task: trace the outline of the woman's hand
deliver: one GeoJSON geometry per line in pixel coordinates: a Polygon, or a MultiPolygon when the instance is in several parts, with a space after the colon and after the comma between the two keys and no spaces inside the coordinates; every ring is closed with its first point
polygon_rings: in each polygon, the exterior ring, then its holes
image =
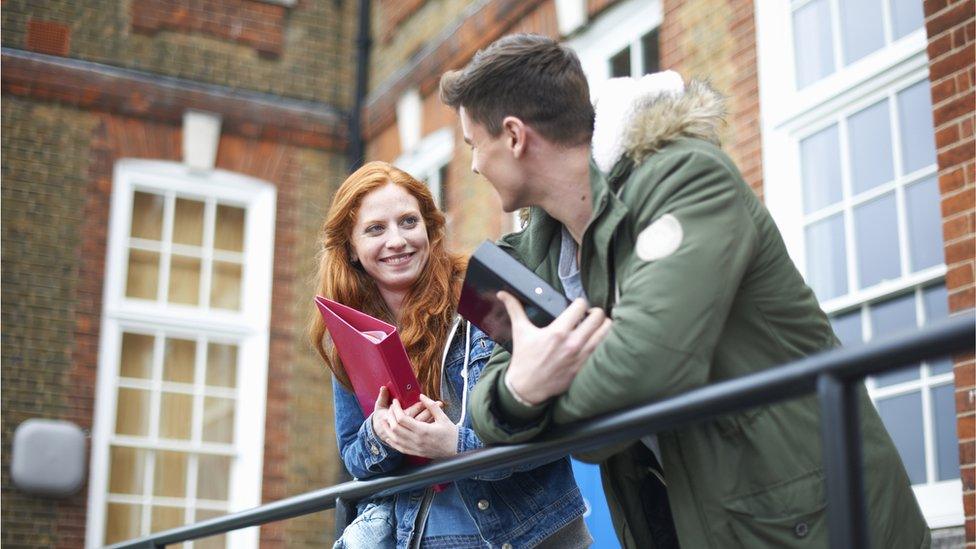
{"type": "MultiPolygon", "coordinates": [[[[390,406],[390,394],[387,386],[382,386],[380,390],[374,406],[374,410],[370,417],[372,424],[373,431],[379,438],[383,442],[389,446],[390,432],[390,423],[389,418],[391,417],[390,406]]],[[[405,410],[400,409],[401,413],[405,414],[420,421],[429,421],[430,415],[422,403],[419,402],[405,410]]]]}
{"type": "Polygon", "coordinates": [[[458,428],[441,409],[442,403],[431,399],[422,394],[420,402],[405,410],[401,408],[398,401],[394,399],[385,415],[387,422],[387,436],[380,436],[384,442],[402,453],[435,459],[457,455],[458,428]],[[411,413],[419,405],[423,409],[416,413],[411,413]],[[421,419],[429,415],[432,421],[426,422],[421,419]]]}

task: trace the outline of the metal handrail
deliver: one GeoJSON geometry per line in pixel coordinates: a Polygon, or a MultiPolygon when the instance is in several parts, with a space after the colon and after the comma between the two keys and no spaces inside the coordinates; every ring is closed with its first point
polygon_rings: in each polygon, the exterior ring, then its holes
{"type": "Polygon", "coordinates": [[[912,332],[860,345],[835,349],[750,375],[712,384],[662,400],[558,429],[536,442],[479,449],[391,476],[362,481],[352,481],[298,495],[239,512],[112,545],[110,549],[155,548],[330,509],[340,500],[351,503],[372,496],[393,494],[561,456],[634,439],[660,431],[673,429],[718,416],[817,392],[824,411],[821,418],[828,503],[828,524],[832,547],[868,547],[861,479],[860,443],[856,412],[856,385],[863,377],[976,348],[976,314],[966,313],[912,332]]]}

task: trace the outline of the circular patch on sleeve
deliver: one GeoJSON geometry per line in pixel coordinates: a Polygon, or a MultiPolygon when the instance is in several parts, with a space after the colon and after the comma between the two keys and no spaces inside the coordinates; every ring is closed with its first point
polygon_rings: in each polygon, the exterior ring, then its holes
{"type": "Polygon", "coordinates": [[[671,255],[679,248],[683,239],[683,229],[677,218],[670,214],[666,214],[649,225],[638,235],[635,247],[638,257],[646,261],[654,261],[671,255]]]}

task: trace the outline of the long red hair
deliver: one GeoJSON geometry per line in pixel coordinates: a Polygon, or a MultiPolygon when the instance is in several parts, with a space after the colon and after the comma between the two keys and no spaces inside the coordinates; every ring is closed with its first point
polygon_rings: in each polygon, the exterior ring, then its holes
{"type": "MultiPolygon", "coordinates": [[[[435,399],[440,397],[441,358],[456,308],[466,262],[462,257],[448,252],[445,247],[445,216],[439,211],[428,188],[407,173],[385,162],[374,161],[366,164],[349,176],[335,193],[321,232],[317,291],[321,295],[397,325],[403,343],[424,393],[435,399]],[[426,227],[430,251],[427,264],[404,299],[398,322],[382,298],[374,280],[360,267],[352,264],[350,238],[363,198],[369,193],[390,183],[402,187],[417,200],[426,227]]],[[[351,389],[349,379],[334,347],[325,337],[327,330],[318,312],[314,310],[310,317],[308,332],[311,343],[341,384],[351,389]]]]}

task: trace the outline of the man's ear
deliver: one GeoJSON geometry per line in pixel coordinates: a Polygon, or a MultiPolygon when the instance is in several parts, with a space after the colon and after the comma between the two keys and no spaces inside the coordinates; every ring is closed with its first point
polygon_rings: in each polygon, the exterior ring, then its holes
{"type": "Polygon", "coordinates": [[[526,125],[520,118],[513,116],[508,116],[503,119],[502,126],[502,130],[508,145],[514,157],[519,159],[526,152],[528,132],[526,125]]]}

